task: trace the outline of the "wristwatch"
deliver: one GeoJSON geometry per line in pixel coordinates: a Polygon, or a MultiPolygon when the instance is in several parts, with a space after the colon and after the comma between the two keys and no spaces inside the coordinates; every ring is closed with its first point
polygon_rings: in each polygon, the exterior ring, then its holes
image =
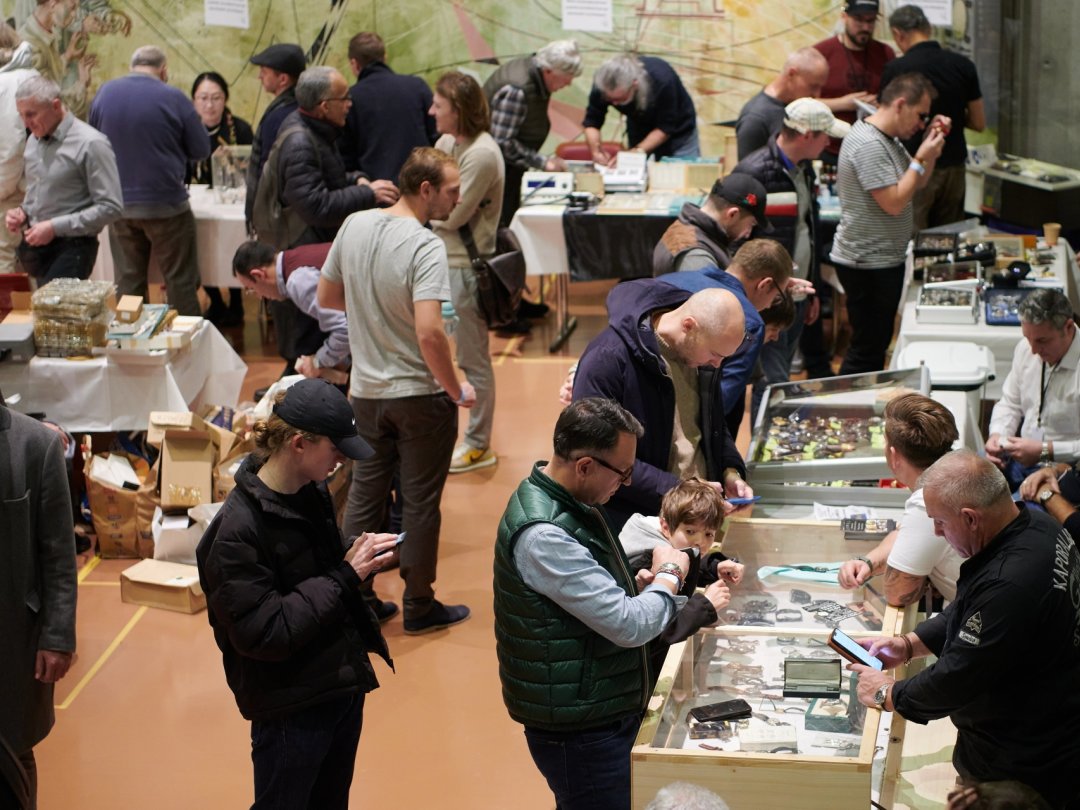
{"type": "Polygon", "coordinates": [[[1056,493],[1050,488],[1047,488],[1040,491],[1037,497],[1038,501],[1041,505],[1045,505],[1056,493]]]}
{"type": "Polygon", "coordinates": [[[880,710],[884,711],[889,690],[892,685],[892,682],[886,682],[879,687],[874,694],[873,699],[875,706],[880,710]]]}

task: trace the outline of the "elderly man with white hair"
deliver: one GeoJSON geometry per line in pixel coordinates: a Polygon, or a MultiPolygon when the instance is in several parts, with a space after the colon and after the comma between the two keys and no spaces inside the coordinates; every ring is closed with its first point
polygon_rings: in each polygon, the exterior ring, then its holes
{"type": "Polygon", "coordinates": [[[606,61],[597,69],[584,120],[585,137],[596,163],[609,166],[614,160],[601,149],[601,131],[610,105],[626,118],[626,130],[629,149],[661,157],[700,157],[700,149],[694,103],[673,67],[663,60],[655,57],[621,54],[606,61]]]}
{"type": "Polygon", "coordinates": [[[547,44],[533,54],[508,61],[488,77],[483,87],[491,112],[490,133],[502,150],[505,166],[505,187],[500,224],[507,227],[520,204],[520,186],[524,172],[530,170],[565,171],[566,165],[560,157],[539,153],[550,131],[548,108],[552,94],[568,86],[582,72],[581,57],[576,41],[559,40],[547,44]]]}
{"type": "Polygon", "coordinates": [[[89,125],[79,120],[64,107],[59,86],[49,78],[35,76],[25,80],[16,91],[16,105],[22,120],[30,134],[25,149],[26,197],[20,205],[5,212],[5,225],[8,231],[22,234],[18,255],[20,266],[40,284],[62,277],[84,279],[90,276],[98,250],[97,233],[123,213],[123,199],[115,155],[107,138],[89,125]]]}
{"type": "Polygon", "coordinates": [[[927,513],[936,532],[967,561],[961,566],[955,600],[941,613],[920,623],[912,633],[860,642],[884,663],[884,672],[855,663],[848,667],[859,674],[859,702],[921,723],[948,716],[958,732],[952,761],[963,784],[1014,779],[1035,788],[1054,808],[1075,807],[1080,794],[1074,766],[1080,761],[1080,594],[1080,556],[1070,534],[1051,516],[1015,504],[1003,474],[988,460],[968,450],[956,450],[936,461],[920,478],[927,513]],[[937,656],[937,661],[911,678],[896,680],[886,671],[928,654],[937,656]]]}

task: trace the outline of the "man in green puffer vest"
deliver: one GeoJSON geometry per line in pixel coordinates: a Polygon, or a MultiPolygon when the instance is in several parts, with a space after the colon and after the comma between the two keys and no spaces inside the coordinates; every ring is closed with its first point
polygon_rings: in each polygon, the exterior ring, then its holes
{"type": "Polygon", "coordinates": [[[620,543],[610,534],[599,507],[631,478],[641,424],[612,399],[584,398],[567,407],[556,422],[553,460],[537,464],[511,497],[498,529],[494,564],[495,626],[503,696],[511,717],[524,725],[530,752],[553,792],[560,810],[627,810],[630,806],[630,752],[650,692],[646,643],[660,634],[686,598],[676,596],[687,573],[688,556],[666,545],[654,551],[651,583],[640,593],[620,543]]]}

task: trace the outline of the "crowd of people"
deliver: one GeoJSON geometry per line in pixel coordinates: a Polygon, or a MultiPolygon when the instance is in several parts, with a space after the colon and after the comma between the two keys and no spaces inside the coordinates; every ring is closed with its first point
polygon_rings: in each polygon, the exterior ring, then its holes
{"type": "MultiPolygon", "coordinates": [[[[230,112],[228,82],[213,70],[197,75],[188,94],[170,86],[166,53],[152,44],[135,49],[129,74],[104,82],[79,119],[61,85],[20,59],[16,40],[3,73],[27,139],[18,156],[26,193],[4,186],[7,263],[37,280],[89,277],[107,225],[120,293],[146,296],[149,264],[161,269],[170,305],[185,315],[202,312],[188,183],[214,183],[212,156],[221,146],[251,145],[245,210],[252,238],[237,249],[232,267],[237,284],[269,302],[285,370],[304,378],[277,395],[233,490],[198,546],[199,572],[227,680],[251,729],[256,807],[347,807],[366,694],[378,686],[368,653],[391,659],[379,626],[401,613],[405,634],[421,636],[469,620],[471,609],[435,598],[442,498],[448,475],[492,466],[495,380],[473,260],[495,255],[497,233],[518,209],[524,171],[565,169],[561,157],[545,154],[551,97],[583,72],[578,44],[563,39],[499,66],[483,84],[464,71],[445,71],[433,84],[392,71],[380,36],[364,31],[347,45],[353,86],[337,68],[309,64],[299,45],[277,43],[250,58],[272,100],[254,127],[230,112]],[[340,527],[324,481],[340,463],[352,464],[352,482],[340,527]],[[394,558],[405,586],[401,607],[376,595],[377,574],[394,558]],[[452,345],[443,326],[446,302],[458,320],[452,345]],[[402,533],[390,529],[390,504],[399,510],[402,533]],[[459,408],[469,419],[458,443],[459,408]]],[[[798,347],[810,361],[819,309],[820,263],[832,262],[847,292],[853,336],[840,373],[881,370],[894,327],[907,243],[916,228],[956,218],[958,167],[962,178],[963,129],[986,125],[977,78],[971,63],[938,47],[918,6],[900,6],[887,21],[903,57],[874,39],[878,0],[846,0],[838,35],[790,54],[777,77],[746,103],[736,125],[740,162],[698,205],[686,203],[653,250],[654,277],[619,283],[607,297],[608,325],[591,340],[565,384],[550,457],[536,463],[511,496],[494,538],[495,638],[504,702],[561,809],[630,807],[630,750],[667,647],[716,622],[742,579],[742,566],[712,548],[720,523],[755,496],[735,438],[751,387],[754,413],[766,385],[788,380],[798,347]],[[830,250],[819,226],[813,160],[834,164],[843,215],[830,250]]],[[[948,605],[908,634],[866,643],[891,668],[931,654],[937,662],[907,680],[858,666],[860,701],[918,722],[949,716],[959,731],[954,761],[963,787],[954,806],[975,806],[983,782],[1019,780],[1056,808],[1077,802],[1068,767],[1080,754],[1080,704],[1069,687],[1080,674],[1080,559],[1066,526],[1077,522],[1080,415],[1074,316],[1065,295],[1047,289],[1021,306],[1022,335],[982,456],[952,449],[959,438],[952,414],[930,398],[910,393],[891,400],[884,411],[885,458],[897,481],[912,490],[897,532],[839,569],[838,585],[851,590],[882,574],[889,603],[906,606],[935,591],[948,605]],[[1020,684],[1037,676],[1054,698],[1020,684]]],[[[51,684],[65,674],[74,648],[74,567],[55,538],[72,536],[53,478],[62,461],[57,437],[0,402],[0,440],[8,449],[3,511],[31,492],[18,523],[47,610],[11,633],[10,681],[27,690],[26,710],[0,727],[26,773],[33,774],[33,748],[51,726],[51,684]]],[[[659,158],[700,156],[695,101],[672,65],[656,57],[619,53],[596,69],[581,127],[595,163],[611,163],[600,136],[611,106],[625,119],[627,147],[659,158]]],[[[666,787],[650,807],[724,806],[697,787],[666,787]]],[[[209,316],[225,325],[243,320],[239,296],[208,288],[209,316]]]]}

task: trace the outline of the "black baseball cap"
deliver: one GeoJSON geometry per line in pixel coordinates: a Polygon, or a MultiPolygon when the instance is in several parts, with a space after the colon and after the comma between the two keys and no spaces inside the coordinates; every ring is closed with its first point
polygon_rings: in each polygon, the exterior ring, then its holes
{"type": "Polygon", "coordinates": [[[755,218],[760,229],[766,233],[771,233],[774,229],[766,217],[766,204],[767,192],[764,186],[755,178],[750,175],[742,173],[733,173],[722,179],[715,182],[709,196],[718,197],[751,213],[755,218]]]}
{"type": "Polygon", "coordinates": [[[298,429],[329,438],[341,453],[353,460],[366,460],[374,455],[373,449],[357,434],[354,414],[344,394],[328,381],[316,378],[300,380],[288,388],[283,400],[273,406],[273,412],[288,424],[298,429]]]}
{"type": "Polygon", "coordinates": [[[250,63],[259,66],[264,66],[296,78],[306,69],[306,60],[303,50],[297,45],[293,44],[279,43],[270,46],[250,58],[250,63]]]}
{"type": "Polygon", "coordinates": [[[848,14],[855,15],[855,14],[866,15],[876,15],[880,12],[879,0],[846,0],[844,11],[848,14]]]}

